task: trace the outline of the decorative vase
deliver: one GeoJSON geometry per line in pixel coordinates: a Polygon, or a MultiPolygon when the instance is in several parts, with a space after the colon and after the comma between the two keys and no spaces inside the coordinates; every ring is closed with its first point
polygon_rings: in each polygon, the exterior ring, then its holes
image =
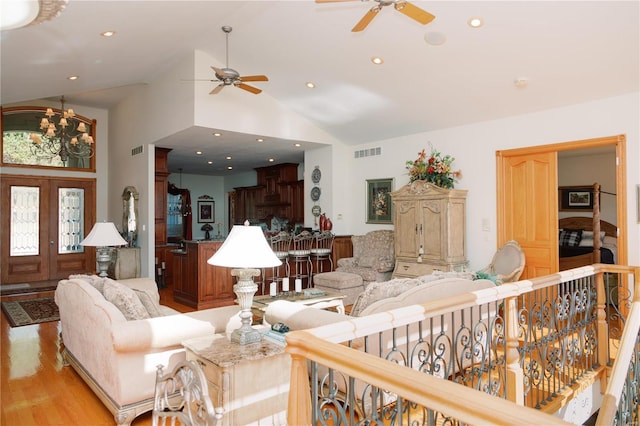
{"type": "Polygon", "coordinates": [[[325,222],[325,231],[331,231],[332,229],[332,222],[328,217],[325,222]]]}
{"type": "Polygon", "coordinates": [[[319,220],[319,228],[320,232],[323,232],[325,230],[326,222],[327,219],[325,213],[322,213],[319,220]]]}

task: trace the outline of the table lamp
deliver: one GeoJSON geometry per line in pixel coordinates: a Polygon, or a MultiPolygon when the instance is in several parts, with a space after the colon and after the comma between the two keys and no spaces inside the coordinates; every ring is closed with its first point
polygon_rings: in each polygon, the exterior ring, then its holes
{"type": "Polygon", "coordinates": [[[276,267],[282,263],[274,253],[264,235],[261,226],[252,226],[246,221],[244,225],[235,225],[220,248],[207,262],[212,265],[232,268],[231,275],[239,278],[233,288],[241,308],[240,317],[242,324],[240,328],[233,331],[231,335],[231,341],[242,345],[261,341],[262,335],[251,327],[252,319],[251,309],[253,296],[259,287],[253,282],[253,277],[261,275],[259,268],[276,267]]]}
{"type": "Polygon", "coordinates": [[[91,231],[80,244],[83,246],[92,246],[96,247],[96,259],[98,267],[99,276],[104,278],[107,277],[107,272],[111,258],[111,246],[118,246],[127,245],[127,242],[122,237],[115,226],[112,222],[96,222],[91,231]]]}

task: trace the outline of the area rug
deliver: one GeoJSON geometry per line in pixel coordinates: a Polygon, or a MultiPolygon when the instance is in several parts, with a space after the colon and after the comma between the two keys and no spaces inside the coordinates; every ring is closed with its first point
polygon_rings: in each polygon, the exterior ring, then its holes
{"type": "Polygon", "coordinates": [[[54,301],[53,297],[44,297],[42,298],[2,302],[2,309],[12,327],[16,327],[55,321],[59,321],[59,313],[58,308],[54,301]]]}
{"type": "Polygon", "coordinates": [[[53,291],[56,290],[57,283],[49,285],[42,285],[27,283],[22,283],[18,284],[5,284],[0,286],[0,296],[14,295],[19,294],[27,294],[37,292],[53,291]]]}

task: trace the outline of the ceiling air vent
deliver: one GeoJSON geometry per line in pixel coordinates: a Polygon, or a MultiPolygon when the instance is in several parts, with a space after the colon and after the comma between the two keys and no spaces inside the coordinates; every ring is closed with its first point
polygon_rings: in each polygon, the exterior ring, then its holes
{"type": "Polygon", "coordinates": [[[375,147],[377,148],[372,148],[354,151],[354,158],[356,159],[375,156],[378,156],[382,154],[382,150],[381,147],[375,147]]]}
{"type": "Polygon", "coordinates": [[[134,148],[132,148],[131,153],[132,157],[133,156],[143,153],[143,146],[141,145],[134,148]]]}

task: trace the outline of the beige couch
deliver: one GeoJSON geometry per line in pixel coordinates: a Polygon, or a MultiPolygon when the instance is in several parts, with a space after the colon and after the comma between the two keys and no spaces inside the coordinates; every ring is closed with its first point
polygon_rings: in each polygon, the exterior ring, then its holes
{"type": "Polygon", "coordinates": [[[61,335],[63,343],[63,357],[80,375],[112,413],[118,425],[128,425],[136,416],[152,409],[157,365],[162,364],[169,372],[181,361],[185,360],[185,351],[181,344],[184,340],[226,331],[228,321],[240,311],[237,305],[182,314],[168,307],[159,305],[159,296],[155,282],[149,278],[140,278],[117,281],[91,276],[72,276],[71,280],[60,280],[55,293],[55,299],[60,311],[61,335]]]}
{"type": "MultiPolygon", "coordinates": [[[[346,321],[351,323],[346,327],[340,327],[339,330],[361,330],[366,316],[384,313],[391,310],[454,296],[478,290],[495,287],[494,282],[485,279],[475,280],[463,278],[465,274],[441,273],[411,279],[397,279],[382,283],[371,283],[354,304],[354,312],[359,318],[330,311],[322,311],[287,301],[278,301],[270,304],[265,313],[265,321],[269,323],[282,322],[292,330],[309,329],[346,321]]],[[[452,329],[451,324],[459,325],[462,312],[457,312],[452,315],[437,316],[429,322],[431,329],[426,327],[420,331],[417,323],[382,332],[379,336],[369,337],[366,352],[384,358],[394,353],[413,354],[406,359],[392,358],[397,362],[412,368],[443,378],[455,375],[462,368],[468,367],[483,351],[474,354],[472,359],[459,353],[459,347],[448,345],[438,346],[431,355],[438,352],[427,365],[423,363],[425,354],[412,350],[421,345],[417,342],[420,337],[429,340],[429,334],[444,341],[443,336],[451,336],[457,331],[452,329]],[[448,362],[454,359],[460,360],[460,363],[448,362]]],[[[370,388],[364,383],[357,380],[353,383],[357,402],[356,410],[361,410],[360,414],[368,413],[372,405],[371,396],[367,393],[370,388]]],[[[328,375],[326,367],[318,366],[318,377],[327,387],[327,380],[334,380],[333,384],[339,392],[338,399],[342,398],[347,392],[348,383],[344,377],[328,375]]],[[[475,319],[488,325],[496,313],[492,308],[481,312],[481,317],[475,319]]],[[[354,349],[365,350],[363,339],[356,339],[350,343],[354,349]]],[[[383,392],[385,404],[395,401],[394,395],[383,392]]],[[[469,309],[464,309],[465,318],[471,318],[469,309]]],[[[332,335],[326,329],[325,336],[332,335]]]]}

